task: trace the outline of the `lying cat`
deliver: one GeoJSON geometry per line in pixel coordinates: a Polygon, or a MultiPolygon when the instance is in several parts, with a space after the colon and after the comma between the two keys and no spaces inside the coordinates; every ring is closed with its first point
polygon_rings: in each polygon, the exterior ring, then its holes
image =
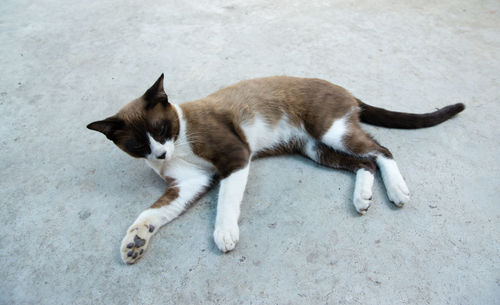
{"type": "Polygon", "coordinates": [[[142,212],[126,233],[121,246],[121,254],[123,261],[130,264],[142,257],[152,236],[161,227],[180,215],[188,205],[204,194],[214,182],[220,181],[214,237],[217,246],[222,252],[232,251],[239,239],[238,221],[241,203],[248,176],[251,160],[257,157],[288,153],[299,153],[320,164],[331,168],[348,170],[357,173],[353,197],[354,207],[362,215],[370,207],[375,170],[379,168],[390,200],[399,208],[409,201],[409,190],[390,151],[378,143],[361,129],[359,121],[384,127],[409,129],[428,127],[441,123],[464,109],[464,104],[454,104],[428,114],[412,114],[388,111],[365,104],[344,89],[323,80],[280,76],[248,80],[220,90],[204,98],[179,105],[170,103],[164,90],[163,75],[140,97],[130,102],[115,115],[104,120],[91,123],[86,127],[100,132],[131,156],[145,159],[155,172],[167,181],[168,186],[164,194],[149,208],[142,212]]]}

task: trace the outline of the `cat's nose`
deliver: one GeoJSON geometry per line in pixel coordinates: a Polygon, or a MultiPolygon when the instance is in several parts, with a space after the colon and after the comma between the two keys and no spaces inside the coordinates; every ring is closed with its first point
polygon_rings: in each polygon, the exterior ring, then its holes
{"type": "Polygon", "coordinates": [[[165,152],[159,156],[156,157],[159,159],[165,159],[166,155],[166,152],[165,152]]]}

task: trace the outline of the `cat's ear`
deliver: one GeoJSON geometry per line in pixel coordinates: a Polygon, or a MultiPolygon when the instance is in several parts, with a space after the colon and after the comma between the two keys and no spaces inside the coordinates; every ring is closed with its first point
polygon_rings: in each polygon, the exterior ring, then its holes
{"type": "Polygon", "coordinates": [[[147,103],[146,108],[153,108],[156,104],[161,103],[166,106],[169,103],[167,94],[165,93],[163,84],[164,74],[162,73],[161,75],[155,83],[147,90],[143,96],[144,99],[147,103]]]}
{"type": "Polygon", "coordinates": [[[108,139],[113,140],[115,132],[120,129],[124,126],[124,124],[123,120],[113,117],[111,117],[104,120],[91,123],[87,125],[87,128],[93,130],[103,133],[108,139]]]}

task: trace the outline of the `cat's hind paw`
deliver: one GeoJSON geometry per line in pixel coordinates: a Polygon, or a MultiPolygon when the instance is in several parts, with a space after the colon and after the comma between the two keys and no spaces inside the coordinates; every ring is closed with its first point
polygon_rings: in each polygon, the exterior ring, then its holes
{"type": "Polygon", "coordinates": [[[133,264],[143,256],[148,246],[151,237],[152,237],[155,227],[152,225],[143,223],[132,225],[129,229],[121,244],[121,256],[123,261],[128,264],[133,264]]]}
{"type": "Polygon", "coordinates": [[[214,240],[217,246],[222,252],[226,252],[230,251],[234,249],[239,239],[239,229],[237,224],[232,226],[224,227],[220,228],[216,228],[214,232],[214,240]]]}
{"type": "Polygon", "coordinates": [[[361,169],[357,171],[353,198],[353,202],[356,210],[360,215],[364,215],[367,211],[371,204],[372,196],[372,188],[374,179],[374,175],[370,172],[364,169],[361,169]]]}
{"type": "Polygon", "coordinates": [[[409,202],[410,198],[410,194],[407,186],[403,179],[398,180],[400,181],[394,181],[388,185],[386,186],[387,190],[387,194],[389,199],[392,203],[398,207],[402,207],[407,203],[409,202]]]}
{"type": "Polygon", "coordinates": [[[353,202],[356,210],[360,215],[364,215],[367,211],[371,204],[372,198],[371,194],[365,194],[361,193],[363,194],[355,194],[355,196],[353,202]]]}

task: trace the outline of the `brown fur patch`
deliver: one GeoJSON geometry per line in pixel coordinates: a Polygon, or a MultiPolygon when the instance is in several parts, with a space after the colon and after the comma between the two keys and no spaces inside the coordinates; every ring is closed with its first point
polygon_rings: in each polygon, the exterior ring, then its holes
{"type": "Polygon", "coordinates": [[[305,144],[304,142],[298,139],[294,139],[290,141],[291,142],[281,144],[270,149],[265,149],[259,152],[253,156],[255,159],[260,158],[272,156],[276,156],[290,154],[297,154],[302,152],[305,144]]]}
{"type": "MultiPolygon", "coordinates": [[[[176,180],[167,176],[165,179],[168,184],[166,191],[164,193],[150,208],[159,208],[163,206],[168,205],[173,201],[178,198],[180,189],[176,184],[176,180]]],[[[199,192],[187,205],[193,204],[198,200],[205,194],[219,181],[219,177],[216,175],[211,178],[210,184],[199,192]]]]}
{"type": "Polygon", "coordinates": [[[313,161],[316,161],[322,165],[332,168],[346,170],[354,172],[359,169],[363,168],[367,170],[372,173],[375,173],[377,167],[375,162],[373,158],[365,158],[353,156],[339,151],[337,151],[324,144],[320,143],[317,146],[318,159],[313,161]]]}
{"type": "Polygon", "coordinates": [[[181,105],[182,110],[187,122],[186,130],[187,137],[191,143],[191,147],[194,153],[200,157],[212,163],[216,168],[221,178],[225,178],[235,170],[245,167],[249,160],[250,150],[240,126],[235,121],[229,110],[219,107],[210,107],[211,103],[189,103],[181,105]]]}
{"type": "Polygon", "coordinates": [[[344,144],[350,152],[356,155],[363,155],[376,152],[381,154],[388,158],[392,158],[391,152],[386,148],[382,146],[368,134],[361,129],[361,126],[359,126],[359,120],[357,116],[351,118],[348,124],[350,129],[343,139],[344,140],[344,144]]]}
{"type": "Polygon", "coordinates": [[[151,207],[152,208],[159,208],[166,205],[169,205],[171,202],[179,197],[179,193],[180,189],[176,184],[176,180],[168,177],[164,179],[168,182],[168,186],[164,193],[151,207]]]}

